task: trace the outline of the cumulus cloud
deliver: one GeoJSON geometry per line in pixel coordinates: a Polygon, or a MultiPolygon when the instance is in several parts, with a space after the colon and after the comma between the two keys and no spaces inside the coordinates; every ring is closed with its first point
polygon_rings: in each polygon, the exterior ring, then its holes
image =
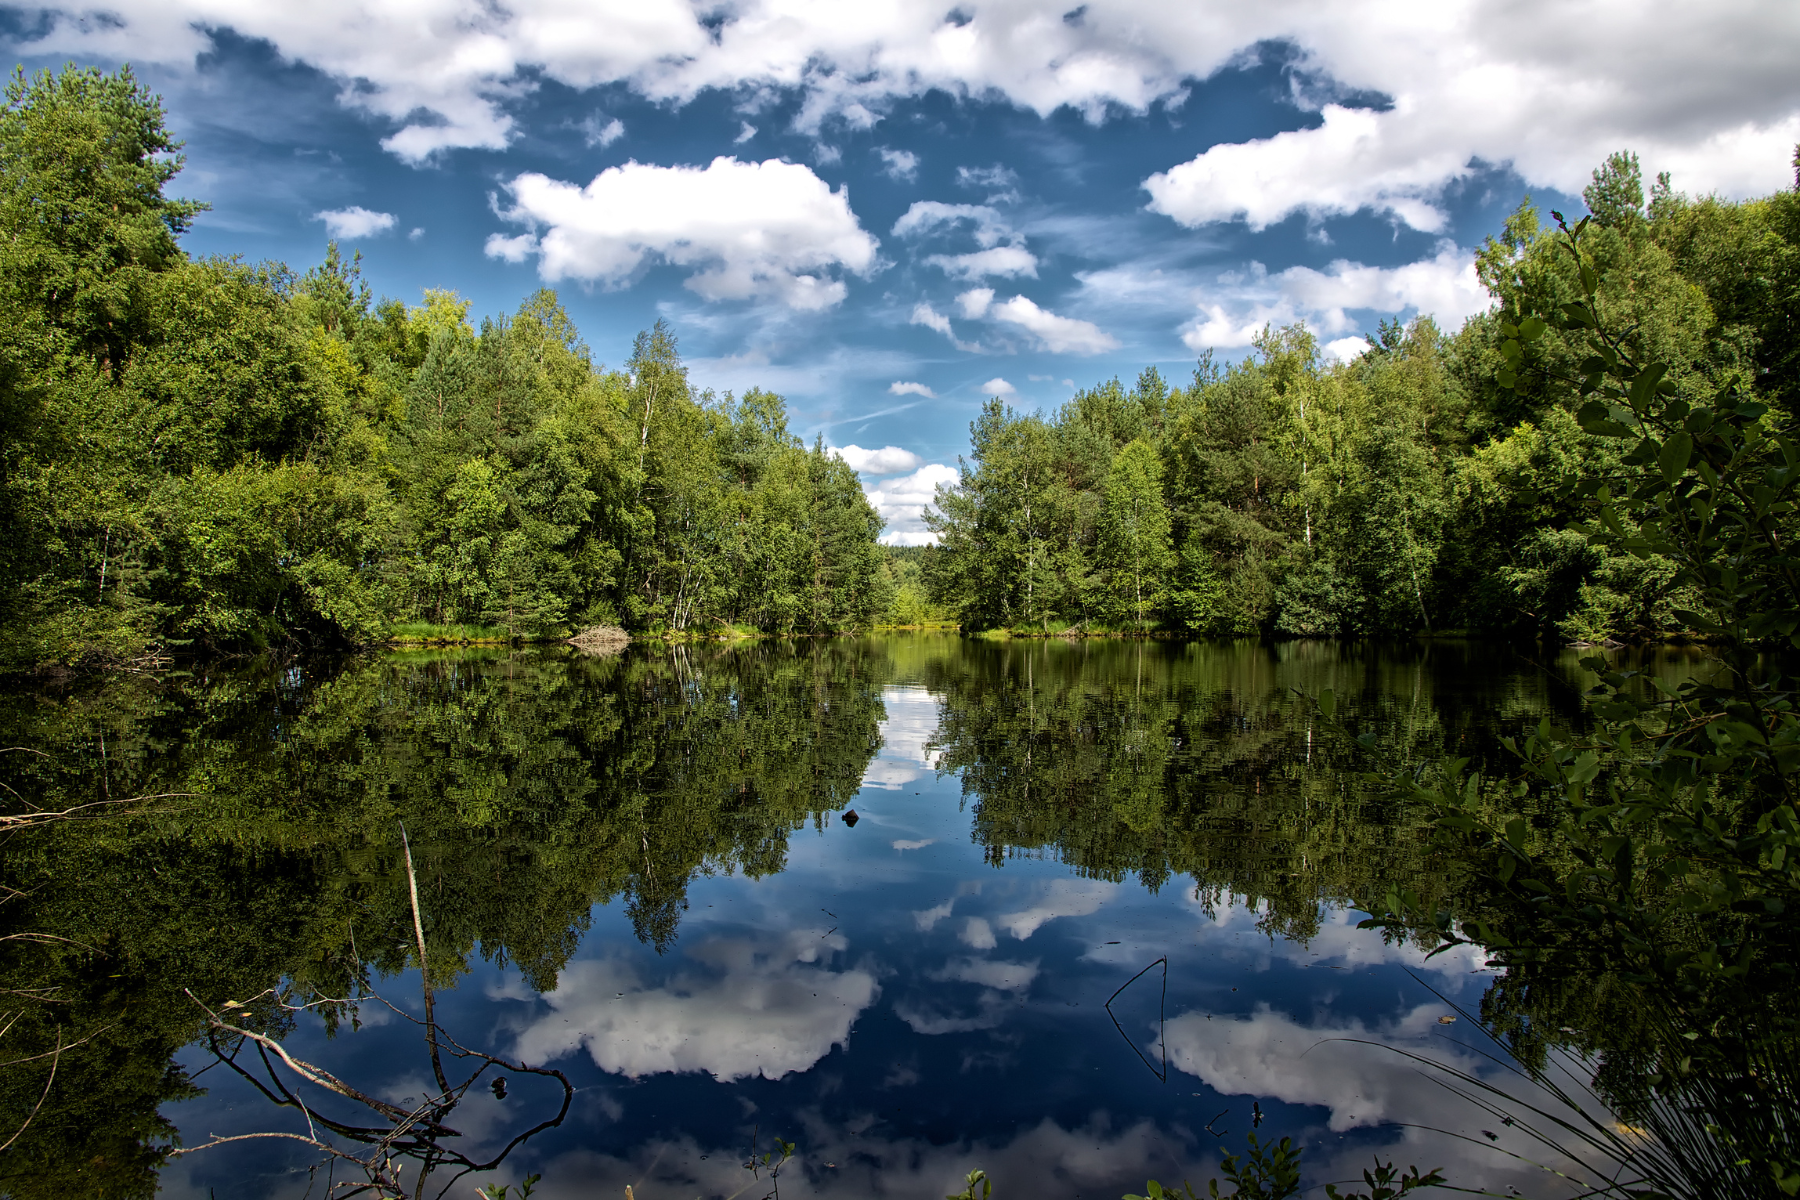
{"type": "Polygon", "coordinates": [[[980,385],[981,395],[992,397],[1000,397],[1017,394],[1017,388],[1002,377],[995,377],[980,385]]]}
{"type": "Polygon", "coordinates": [[[992,205],[953,204],[936,201],[917,201],[897,220],[891,232],[905,238],[945,237],[966,231],[980,248],[972,252],[931,254],[923,260],[953,278],[973,281],[987,277],[1009,278],[1023,276],[1036,277],[1038,260],[1025,246],[1025,240],[992,205]]]}
{"type": "Polygon", "coordinates": [[[353,206],[340,210],[327,210],[316,213],[314,219],[324,222],[330,237],[351,240],[363,239],[390,231],[396,224],[397,219],[395,214],[371,211],[360,206],[353,206]]]}
{"type": "Polygon", "coordinates": [[[596,113],[590,116],[579,125],[586,145],[591,148],[598,147],[603,148],[610,145],[624,136],[626,128],[618,118],[605,119],[603,114],[596,113]]]}
{"type": "Polygon", "coordinates": [[[1117,889],[1115,885],[1093,880],[1061,879],[1051,881],[1042,900],[1026,909],[999,917],[996,922],[1014,937],[1021,940],[1028,939],[1047,922],[1061,917],[1084,916],[1098,911],[1117,889]]]}
{"type": "Polygon", "coordinates": [[[957,169],[957,181],[960,185],[971,188],[1008,189],[1016,185],[1018,178],[1015,172],[1002,164],[995,164],[988,167],[974,168],[963,165],[957,169]]]}
{"type": "MultiPolygon", "coordinates": [[[[889,686],[882,689],[882,702],[885,715],[880,724],[881,749],[864,774],[862,785],[894,790],[909,786],[923,775],[936,769],[943,753],[928,747],[938,725],[939,703],[925,688],[916,686],[889,686]]],[[[914,914],[921,931],[926,931],[951,912],[951,901],[936,908],[914,914]]],[[[932,843],[934,838],[895,840],[892,845],[897,849],[921,848],[932,843]]]]}
{"type": "Polygon", "coordinates": [[[979,319],[987,315],[994,297],[994,291],[990,288],[977,288],[965,292],[959,295],[956,300],[959,310],[965,319],[979,319]]]}
{"type": "Polygon", "coordinates": [[[1118,348],[1118,341],[1091,322],[1062,316],[1041,308],[1026,297],[1016,296],[991,308],[991,318],[1022,328],[1032,334],[1043,348],[1053,353],[1096,354],[1118,348]]]}
{"type": "Polygon", "coordinates": [[[909,474],[885,480],[876,485],[865,485],[865,492],[870,503],[888,524],[881,540],[890,544],[917,545],[929,543],[935,538],[923,523],[923,510],[933,503],[937,486],[955,486],[959,478],[955,468],[941,464],[926,464],[909,474]]]}
{"type": "Polygon", "coordinates": [[[949,962],[941,969],[928,973],[927,978],[945,982],[967,982],[1001,991],[1027,992],[1039,972],[1039,960],[1020,962],[987,959],[961,958],[949,962]]]}
{"type": "Polygon", "coordinates": [[[986,950],[993,949],[997,943],[992,927],[988,921],[979,917],[970,917],[965,920],[959,938],[963,943],[976,950],[986,950]]]}
{"type": "Polygon", "coordinates": [[[916,470],[923,465],[923,459],[913,452],[891,445],[876,449],[866,449],[851,445],[835,447],[829,451],[860,473],[880,476],[893,475],[916,470]]]}
{"type": "Polygon", "coordinates": [[[930,265],[937,267],[953,278],[970,279],[997,277],[1037,276],[1037,258],[1022,246],[1003,246],[959,255],[931,255],[925,261],[930,265]]]}
{"type": "Polygon", "coordinates": [[[889,385],[889,393],[895,395],[916,395],[926,398],[935,398],[936,394],[928,385],[913,381],[895,381],[889,385]]]}
{"type": "MultiPolygon", "coordinates": [[[[1437,1075],[1395,1049],[1474,1075],[1498,1073],[1492,1063],[1459,1044],[1436,1022],[1447,1010],[1440,1001],[1417,1006],[1373,1027],[1356,1020],[1305,1024],[1264,1007],[1244,1018],[1189,1012],[1170,1020],[1165,1028],[1170,1066],[1199,1079],[1223,1095],[1272,1096],[1288,1104],[1319,1106],[1328,1110],[1328,1126],[1334,1133],[1391,1122],[1428,1120],[1434,1126],[1455,1132],[1463,1122],[1498,1131],[1503,1149],[1523,1151],[1529,1137],[1492,1119],[1490,1114],[1446,1091],[1437,1075]]],[[[1509,1077],[1504,1085],[1509,1092],[1556,1112],[1560,1106],[1521,1077],[1509,1077]]]]}
{"type": "MultiPolygon", "coordinates": [[[[980,1167],[1022,1196],[1101,1196],[1122,1180],[1204,1178],[1217,1173],[1217,1152],[1170,1134],[1165,1124],[1145,1119],[1126,1126],[1101,1111],[1088,1123],[1066,1128],[1049,1119],[995,1138],[902,1137],[886,1124],[867,1129],[861,1120],[809,1121],[804,1146],[809,1160],[837,1165],[804,1180],[803,1193],[819,1200],[865,1200],[879,1196],[910,1197],[938,1196],[961,1187],[967,1172],[980,1167]]],[[[697,1142],[690,1137],[612,1139],[616,1154],[585,1147],[551,1156],[541,1168],[546,1181],[533,1193],[549,1200],[586,1200],[595,1195],[621,1195],[628,1184],[640,1195],[730,1195],[742,1189],[743,1146],[722,1136],[718,1142],[697,1142]]],[[[917,1081],[917,1068],[897,1062],[895,1083],[917,1081]]],[[[1359,1178],[1360,1166],[1327,1178],[1359,1178]]]]}
{"type": "MultiPolygon", "coordinates": [[[[1338,259],[1322,271],[1297,266],[1272,275],[1255,263],[1248,273],[1223,276],[1216,287],[1203,290],[1209,298],[1201,301],[1196,316],[1182,330],[1183,341],[1192,350],[1240,348],[1249,345],[1266,324],[1280,325],[1303,319],[1325,335],[1342,334],[1359,326],[1350,311],[1427,314],[1449,329],[1491,303],[1475,272],[1473,254],[1447,240],[1440,242],[1433,257],[1394,267],[1373,267],[1338,259]]],[[[1338,338],[1329,345],[1340,359],[1349,346],[1362,344],[1360,338],[1338,338]]]]}
{"type": "Polygon", "coordinates": [[[927,910],[914,911],[913,915],[919,932],[930,932],[937,923],[950,915],[953,908],[953,901],[946,901],[927,910]]]}
{"type": "MultiPolygon", "coordinates": [[[[227,28],[342,81],[341,100],[401,126],[382,145],[409,162],[455,147],[503,148],[517,131],[508,107],[543,78],[578,90],[619,83],[654,101],[688,102],[705,89],[795,92],[797,129],[812,134],[828,119],[867,129],[893,101],[939,89],[963,98],[995,96],[1043,115],[1069,105],[1097,123],[1115,108],[1139,112],[1276,44],[1294,65],[1297,101],[1319,112],[1316,126],[1211,149],[1147,180],[1153,208],[1189,225],[1238,217],[1260,226],[1301,210],[1323,215],[1373,207],[1426,230],[1441,225],[1440,194],[1475,162],[1510,163],[1532,184],[1575,190],[1605,153],[1628,144],[1690,189],[1740,195],[1785,186],[1791,149],[1800,136],[1800,7],[1763,0],[1708,4],[1663,0],[1611,6],[1595,19],[1574,20],[1550,0],[1473,0],[1420,14],[1419,6],[1364,0],[1321,6],[1139,0],[1089,0],[1078,22],[1056,20],[1030,0],[994,0],[957,21],[931,5],[817,5],[798,0],[744,0],[719,12],[675,0],[514,0],[503,7],[434,0],[399,6],[367,0],[326,0],[305,6],[226,0],[112,0],[102,21],[85,6],[53,4],[39,32],[14,44],[15,53],[192,65],[227,28]],[[1382,112],[1326,102],[1353,91],[1390,99],[1382,112]]],[[[995,186],[992,168],[959,172],[970,186],[995,186]]]]}
{"type": "Polygon", "coordinates": [[[925,326],[954,340],[954,334],[949,319],[938,312],[927,302],[919,302],[915,307],[909,319],[909,323],[925,326]]]}
{"type": "Polygon", "coordinates": [[[921,301],[915,305],[909,319],[910,324],[922,325],[941,334],[951,341],[958,349],[968,352],[980,352],[980,343],[964,342],[956,336],[948,317],[938,312],[927,302],[921,301]]]}
{"type": "Polygon", "coordinates": [[[916,177],[919,159],[917,155],[910,151],[882,146],[875,150],[883,161],[885,172],[894,180],[911,180],[916,177]]]}
{"type": "Polygon", "coordinates": [[[811,1068],[834,1047],[847,1044],[852,1023],[879,995],[875,977],[860,968],[833,972],[826,963],[847,944],[841,934],[799,928],[773,939],[713,939],[689,951],[684,968],[660,986],[646,987],[626,961],[609,959],[580,961],[565,969],[555,990],[543,996],[551,1011],[522,1029],[515,1052],[526,1060],[543,1062],[584,1048],[600,1069],[633,1077],[664,1072],[704,1071],[723,1081],[760,1076],[771,1080],[811,1068]]]}
{"type": "Polygon", "coordinates": [[[986,248],[1017,237],[1010,225],[998,211],[989,205],[953,204],[936,201],[915,201],[896,222],[891,231],[895,236],[910,237],[922,236],[947,227],[956,227],[966,222],[970,224],[977,244],[986,248]]]}
{"type": "Polygon", "coordinates": [[[531,228],[533,241],[490,237],[487,253],[515,261],[535,253],[540,274],[548,283],[567,278],[618,286],[652,260],[696,269],[685,285],[709,301],[775,297],[793,309],[814,310],[837,304],[846,296],[845,283],[830,274],[834,268],[866,273],[874,264],[877,241],[860,227],[843,190],[834,191],[806,166],[774,160],[754,163],[719,156],[707,167],[663,167],[632,162],[605,170],[584,187],[535,173],[522,173],[506,185],[515,203],[502,217],[531,228]]]}
{"type": "Polygon", "coordinates": [[[1304,311],[1320,314],[1325,328],[1336,329],[1349,325],[1345,310],[1356,309],[1390,312],[1412,310],[1436,316],[1440,323],[1453,328],[1468,316],[1486,309],[1492,301],[1476,274],[1473,254],[1446,240],[1439,243],[1435,257],[1391,268],[1376,268],[1339,259],[1322,272],[1306,267],[1292,267],[1277,276],[1282,292],[1304,311]]]}

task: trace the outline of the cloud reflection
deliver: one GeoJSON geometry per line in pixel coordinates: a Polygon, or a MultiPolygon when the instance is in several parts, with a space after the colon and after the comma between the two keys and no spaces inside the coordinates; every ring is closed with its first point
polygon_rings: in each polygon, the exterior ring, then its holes
{"type": "Polygon", "coordinates": [[[1098,911],[1117,889],[1116,885],[1093,880],[1059,879],[1051,882],[1042,901],[1024,910],[999,917],[995,922],[1019,940],[1029,939],[1043,924],[1060,917],[1086,916],[1098,911]]]}
{"type": "Polygon", "coordinates": [[[835,1047],[847,1044],[853,1022],[880,994],[874,975],[863,969],[832,971],[824,963],[847,946],[843,935],[802,928],[774,938],[714,938],[689,950],[684,966],[658,987],[646,987],[628,962],[615,957],[571,964],[555,989],[542,997],[551,1009],[520,1033],[516,1053],[527,1062],[545,1062],[584,1048],[601,1069],[634,1077],[662,1072],[704,1071],[722,1082],[758,1076],[772,1080],[809,1069],[835,1047]]]}
{"type": "MultiPolygon", "coordinates": [[[[1116,1129],[1103,1114],[1068,1129],[1047,1119],[1006,1141],[936,1144],[923,1140],[884,1135],[883,1124],[873,1114],[844,1123],[828,1123],[815,1115],[801,1115],[798,1128],[779,1135],[799,1142],[801,1156],[781,1175],[782,1192],[794,1196],[862,1198],[871,1196],[937,1198],[962,1189],[967,1172],[981,1167],[1012,1196],[1117,1196],[1126,1187],[1141,1188],[1146,1178],[1198,1177],[1215,1169],[1212,1151],[1195,1152],[1147,1120],[1116,1129]]],[[[579,1151],[549,1160],[534,1194],[550,1200],[620,1194],[629,1183],[640,1196],[734,1195],[751,1180],[742,1167],[744,1146],[704,1147],[689,1137],[641,1144],[624,1157],[579,1151]]]]}

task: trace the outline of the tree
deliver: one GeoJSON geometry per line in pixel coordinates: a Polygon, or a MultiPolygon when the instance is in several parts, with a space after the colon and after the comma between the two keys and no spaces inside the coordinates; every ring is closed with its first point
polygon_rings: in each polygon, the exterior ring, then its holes
{"type": "Polygon", "coordinates": [[[1127,616],[1141,628],[1159,611],[1167,592],[1167,575],[1172,557],[1170,519],[1163,497],[1161,463],[1155,448],[1140,438],[1120,449],[1108,476],[1100,523],[1099,564],[1108,577],[1107,608],[1116,615],[1127,616]]]}

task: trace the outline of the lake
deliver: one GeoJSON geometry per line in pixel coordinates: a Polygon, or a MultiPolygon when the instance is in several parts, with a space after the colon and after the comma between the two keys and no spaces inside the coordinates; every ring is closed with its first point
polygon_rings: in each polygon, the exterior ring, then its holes
{"type": "MultiPolygon", "coordinates": [[[[38,1106],[0,1170],[14,1196],[162,1195],[296,1198],[363,1176],[296,1137],[367,1153],[349,1129],[392,1129],[382,1104],[409,1111],[488,1066],[431,1134],[426,1195],[541,1177],[534,1196],[894,1196],[938,1199],[985,1169],[1000,1197],[1065,1196],[1115,1199],[1151,1179],[1196,1183],[1247,1137],[1293,1137],[1310,1183],[1358,1178],[1377,1156],[1445,1171],[1454,1184],[1562,1196],[1576,1190],[1514,1155],[1566,1165],[1446,1086],[1418,1057],[1502,1082],[1506,1060],[1478,1026],[1495,977],[1468,948],[1437,956],[1358,927],[1354,904],[1394,884],[1452,897],[1463,883],[1428,820],[1369,773],[1451,753],[1500,764],[1500,740],[1548,718],[1580,722],[1585,675],[1574,651],[1453,643],[964,640],[949,634],[694,646],[635,645],[609,658],[559,648],[399,654],[198,669],[15,692],[0,701],[0,780],[34,805],[57,809],[157,794],[142,812],[15,834],[5,846],[1,1140],[38,1106]],[[517,1143],[496,1170],[459,1177],[451,1153],[480,1164],[563,1110],[564,1086],[554,1075],[498,1068],[475,1052],[556,1073],[567,1079],[567,1113],[517,1143]],[[422,933],[439,1033],[437,1080],[425,1025],[416,941],[422,933]],[[275,1062],[271,1043],[357,1093],[331,1094],[275,1062]],[[778,1176],[745,1164],[793,1144],[778,1176]],[[1295,692],[1333,691],[1334,723],[1295,692]]],[[[1705,670],[1699,651],[1665,650],[1636,657],[1661,674],[1705,670]]],[[[401,1156],[402,1182],[416,1187],[420,1155],[401,1156]]]]}

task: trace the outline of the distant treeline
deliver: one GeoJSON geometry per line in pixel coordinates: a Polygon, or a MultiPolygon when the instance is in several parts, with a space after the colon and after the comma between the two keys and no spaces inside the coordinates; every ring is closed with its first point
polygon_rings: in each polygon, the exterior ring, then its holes
{"type": "MultiPolygon", "coordinates": [[[[1477,255],[1476,268],[1496,304],[1449,336],[1425,318],[1407,327],[1386,323],[1355,362],[1328,364],[1306,327],[1265,330],[1251,359],[1219,369],[1208,357],[1184,389],[1147,370],[1129,391],[1116,382],[1081,392],[1054,414],[1019,414],[993,399],[971,427],[972,447],[958,486],[941,494],[934,524],[942,541],[925,568],[935,598],[955,608],[966,628],[1030,631],[1159,628],[1205,634],[1398,634],[1419,631],[1525,632],[1588,641],[1654,636],[1684,628],[1679,610],[1704,611],[1700,598],[1672,590],[1673,563],[1655,555],[1607,554],[1574,528],[1592,515],[1580,489],[1626,476],[1631,444],[1589,434],[1578,421],[1580,382],[1603,367],[1554,329],[1507,359],[1508,327],[1579,298],[1574,262],[1553,244],[1528,199],[1477,255]]],[[[1651,358],[1679,364],[1671,378],[1688,395],[1753,394],[1772,408],[1776,431],[1790,430],[1800,407],[1800,193],[1740,203],[1682,196],[1660,176],[1646,204],[1636,156],[1618,153],[1597,171],[1584,195],[1596,221],[1586,241],[1597,257],[1602,314],[1651,358]]]]}
{"type": "Polygon", "coordinates": [[[69,69],[56,76],[13,76],[0,117],[0,669],[79,660],[122,661],[180,646],[206,652],[280,644],[347,645],[381,638],[398,622],[493,625],[514,636],[545,635],[610,621],[638,630],[824,632],[861,628],[887,609],[894,589],[876,538],[882,524],[848,465],[789,434],[782,398],[759,390],[721,397],[691,390],[673,338],[661,324],[639,336],[621,370],[598,367],[552,293],[539,291],[513,315],[470,325],[466,301],[429,290],[420,308],[374,298],[336,248],[312,271],[187,257],[176,241],[202,206],[163,195],[181,163],[158,100],[122,73],[69,69]]]}

